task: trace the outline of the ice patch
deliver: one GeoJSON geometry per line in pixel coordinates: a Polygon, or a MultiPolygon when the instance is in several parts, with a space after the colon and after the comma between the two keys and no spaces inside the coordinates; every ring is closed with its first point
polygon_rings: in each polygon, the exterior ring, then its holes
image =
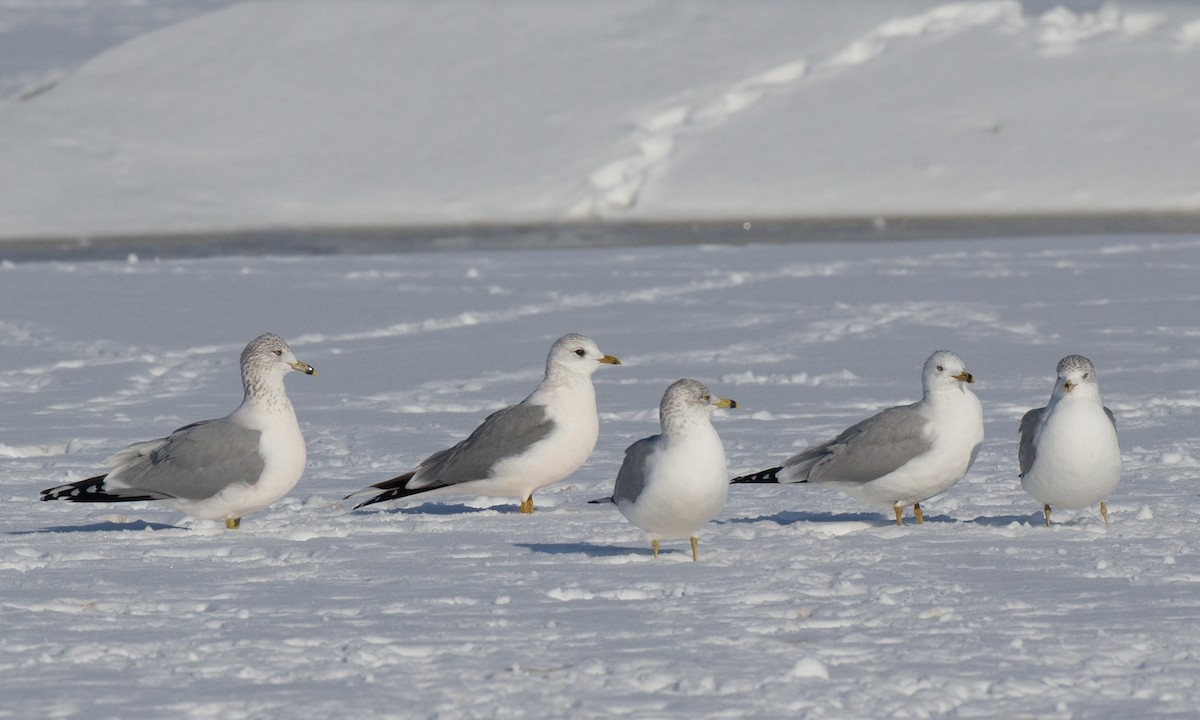
{"type": "Polygon", "coordinates": [[[815,658],[809,657],[805,657],[796,662],[788,674],[789,678],[800,679],[813,678],[825,680],[830,680],[828,668],[825,664],[815,658]]]}
{"type": "Polygon", "coordinates": [[[65,454],[67,449],[65,444],[56,444],[15,446],[0,444],[0,457],[9,458],[51,457],[65,454]]]}
{"type": "Polygon", "coordinates": [[[1166,20],[1160,15],[1148,13],[1122,13],[1115,5],[1105,5],[1095,12],[1077,13],[1063,6],[1059,6],[1043,14],[1038,21],[1036,37],[1044,55],[1052,57],[1076,53],[1083,43],[1107,34],[1118,33],[1128,37],[1134,37],[1150,33],[1166,20]]]}

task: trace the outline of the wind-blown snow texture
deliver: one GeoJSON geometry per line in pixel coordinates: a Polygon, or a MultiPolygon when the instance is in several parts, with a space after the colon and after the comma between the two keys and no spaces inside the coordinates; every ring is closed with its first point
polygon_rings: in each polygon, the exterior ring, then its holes
{"type": "Polygon", "coordinates": [[[1200,366],[1200,240],[1190,236],[488,253],[127,263],[5,265],[0,273],[0,716],[9,717],[897,717],[1187,717],[1200,705],[1200,579],[1196,371],[1200,366]],[[656,429],[654,408],[668,382],[690,375],[741,406],[715,418],[734,473],[762,468],[886,405],[915,400],[922,360],[940,346],[959,352],[978,379],[988,433],[977,463],[961,483],[926,504],[926,524],[896,527],[887,511],[806,486],[731,488],[731,503],[702,536],[703,560],[693,564],[686,544],[667,544],[655,563],[643,536],[613,509],[584,502],[609,492],[625,446],[656,429]],[[192,420],[226,413],[238,391],[237,352],[265,329],[279,332],[321,375],[288,387],[309,445],[309,469],[294,493],[232,531],[147,504],[107,507],[38,502],[37,490],[87,475],[113,450],[192,420]],[[547,343],[566,331],[585,331],[627,364],[596,375],[602,434],[593,458],[571,480],[538,493],[538,513],[521,517],[509,502],[451,497],[352,513],[340,496],[410,466],[469,431],[488,411],[520,399],[539,379],[547,343]],[[1094,510],[1058,513],[1050,530],[1017,479],[1017,425],[1023,411],[1046,402],[1059,358],[1072,352],[1095,360],[1106,402],[1118,417],[1126,470],[1107,531],[1094,510]]]}
{"type": "MultiPolygon", "coordinates": [[[[424,223],[733,219],[991,213],[1197,212],[1200,208],[1200,93],[1200,9],[1183,2],[1070,3],[1074,8],[1011,0],[956,2],[846,0],[826,3],[620,0],[596,3],[287,0],[237,3],[140,35],[74,66],[55,68],[0,103],[0,237],[15,238],[321,225],[366,226],[424,223]]],[[[223,3],[175,0],[170,13],[223,3]]]]}

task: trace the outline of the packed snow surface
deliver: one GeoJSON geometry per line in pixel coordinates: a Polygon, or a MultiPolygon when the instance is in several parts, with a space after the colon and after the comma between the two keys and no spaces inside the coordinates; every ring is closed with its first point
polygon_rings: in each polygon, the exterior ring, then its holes
{"type": "MultiPolygon", "coordinates": [[[[1067,718],[1191,717],[1200,705],[1200,555],[1198,551],[1200,240],[1195,235],[831,243],[201,260],[0,264],[0,718],[590,717],[1067,718]],[[926,523],[895,526],[889,510],[808,486],[732,486],[725,509],[701,531],[701,562],[675,540],[653,561],[647,538],[614,508],[585,502],[608,495],[627,445],[658,430],[656,406],[669,383],[690,376],[739,405],[714,417],[733,475],[767,468],[885,407],[916,400],[922,361],[938,348],[958,353],[976,378],[987,433],[975,465],[956,486],[924,503],[926,523]],[[38,490],[91,476],[121,447],[230,410],[243,345],[266,330],[278,333],[321,375],[288,386],[308,446],[308,467],[297,488],[232,531],[152,503],[89,505],[39,502],[38,490]],[[511,499],[444,496],[352,510],[342,496],[399,473],[468,434],[489,412],[521,400],[540,380],[547,346],[565,332],[584,332],[624,363],[595,375],[601,434],[593,457],[568,480],[537,492],[535,515],[521,516],[511,499]],[[1075,352],[1094,360],[1103,399],[1116,415],[1125,474],[1109,501],[1111,528],[1091,508],[1056,512],[1050,529],[1017,478],[1017,426],[1024,411],[1046,404],[1058,359],[1075,352]]],[[[678,2],[631,0],[584,4],[467,1],[3,0],[0,13],[0,239],[301,227],[477,224],[736,219],[736,243],[763,239],[758,218],[1200,211],[1200,8],[1176,2],[678,2]]]]}
{"type": "Polygon", "coordinates": [[[1113,718],[1188,717],[1200,706],[1200,573],[1196,372],[1200,369],[1200,239],[1146,237],[664,248],[3,265],[0,277],[0,716],[16,718],[573,717],[965,717],[1113,718]],[[922,361],[939,347],[956,351],[975,375],[987,432],[977,463],[957,485],[925,503],[926,523],[895,526],[889,510],[806,485],[732,487],[727,508],[701,532],[701,560],[693,564],[687,542],[667,542],[654,562],[646,538],[613,508],[585,503],[610,493],[625,446],[657,430],[656,406],[668,383],[691,376],[740,406],[715,416],[733,474],[762,469],[884,407],[916,399],[922,361]],[[147,503],[116,506],[38,502],[38,490],[87,476],[121,446],[228,410],[242,345],[266,329],[281,334],[321,375],[288,385],[310,451],[308,469],[294,492],[233,530],[147,503]],[[567,331],[585,332],[625,363],[595,375],[602,431],[591,460],[568,481],[537,492],[537,513],[522,517],[511,499],[420,498],[355,513],[341,496],[404,470],[469,432],[488,412],[521,399],[539,380],[548,344],[567,331]],[[1057,360],[1071,352],[1093,359],[1105,402],[1116,414],[1125,466],[1107,530],[1094,508],[1056,512],[1051,529],[1017,479],[1017,426],[1022,413],[1049,398],[1057,360]]]}
{"type": "Polygon", "coordinates": [[[1185,2],[959,2],[841,0],[837,3],[622,0],[601,3],[321,0],[242,2],[173,0],[160,13],[186,20],[141,32],[92,56],[48,61],[40,74],[15,66],[0,77],[14,87],[0,104],[0,237],[17,238],[281,227],[732,218],[1200,211],[1200,92],[1200,8],[1185,2]]]}

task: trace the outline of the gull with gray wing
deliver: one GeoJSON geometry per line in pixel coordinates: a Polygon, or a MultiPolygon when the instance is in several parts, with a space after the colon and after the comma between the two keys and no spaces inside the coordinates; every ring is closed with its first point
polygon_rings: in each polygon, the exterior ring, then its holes
{"type": "Polygon", "coordinates": [[[1105,499],[1117,488],[1122,472],[1122,463],[1114,414],[1102,404],[1095,370],[1091,360],[1079,355],[1070,355],[1061,359],[1056,368],[1057,378],[1047,406],[1027,411],[1020,424],[1019,462],[1022,487],[1043,505],[1044,520],[1049,527],[1052,506],[1079,510],[1097,503],[1106,526],[1109,522],[1105,499]]]}
{"type": "Polygon", "coordinates": [[[268,506],[288,493],[300,479],[306,463],[306,445],[284,386],[283,377],[293,370],[316,376],[315,368],[296,359],[285,340],[268,332],[249,343],[240,355],[244,397],[240,406],[226,417],[186,425],[166,437],[131,445],[108,458],[109,473],[42,491],[40,499],[91,502],[158,501],[193,517],[225,521],[227,528],[237,529],[243,515],[268,506]]]}
{"type": "Polygon", "coordinates": [[[811,447],[785,461],[784,465],[734,479],[732,483],[809,483],[826,485],[856,498],[892,507],[897,525],[903,524],[903,508],[912,505],[918,523],[924,522],[920,503],[943,492],[959,480],[973,464],[984,436],[981,403],[967,386],[975,380],[957,355],[945,350],[932,353],[922,370],[923,396],[917,403],[889,408],[848,428],[833,439],[811,447]]]}
{"type": "Polygon", "coordinates": [[[599,424],[592,375],[602,364],[621,364],[616,357],[602,353],[594,341],[580,334],[568,334],[558,339],[549,350],[544,378],[534,391],[520,403],[490,414],[468,437],[452,447],[430,455],[410,471],[346,496],[350,498],[365,498],[356,507],[417,495],[467,494],[519,498],[521,513],[533,513],[533,491],[565,479],[581,466],[591,454],[598,438],[599,424]]]}
{"type": "Polygon", "coordinates": [[[682,378],[669,386],[660,403],[661,434],[641,439],[629,446],[617,476],[612,496],[595,502],[612,502],[629,521],[650,534],[653,556],[658,557],[661,539],[690,538],[693,561],[698,560],[698,541],[696,533],[720,512],[726,501],[728,490],[728,474],[723,444],[711,422],[711,415],[716,408],[736,408],[736,401],[714,397],[701,382],[682,378]]]}

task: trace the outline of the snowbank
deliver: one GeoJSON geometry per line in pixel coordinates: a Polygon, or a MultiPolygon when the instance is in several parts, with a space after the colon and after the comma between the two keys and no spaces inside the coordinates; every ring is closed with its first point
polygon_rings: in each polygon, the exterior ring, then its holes
{"type": "Polygon", "coordinates": [[[1160,2],[1110,4],[1089,13],[1016,2],[681,3],[640,0],[585,4],[344,0],[338,3],[289,1],[241,3],[139,36],[86,62],[50,88],[0,103],[0,238],[327,225],[342,226],[624,220],[1120,211],[1200,211],[1200,101],[1193,87],[1200,70],[1200,9],[1160,2]]]}

